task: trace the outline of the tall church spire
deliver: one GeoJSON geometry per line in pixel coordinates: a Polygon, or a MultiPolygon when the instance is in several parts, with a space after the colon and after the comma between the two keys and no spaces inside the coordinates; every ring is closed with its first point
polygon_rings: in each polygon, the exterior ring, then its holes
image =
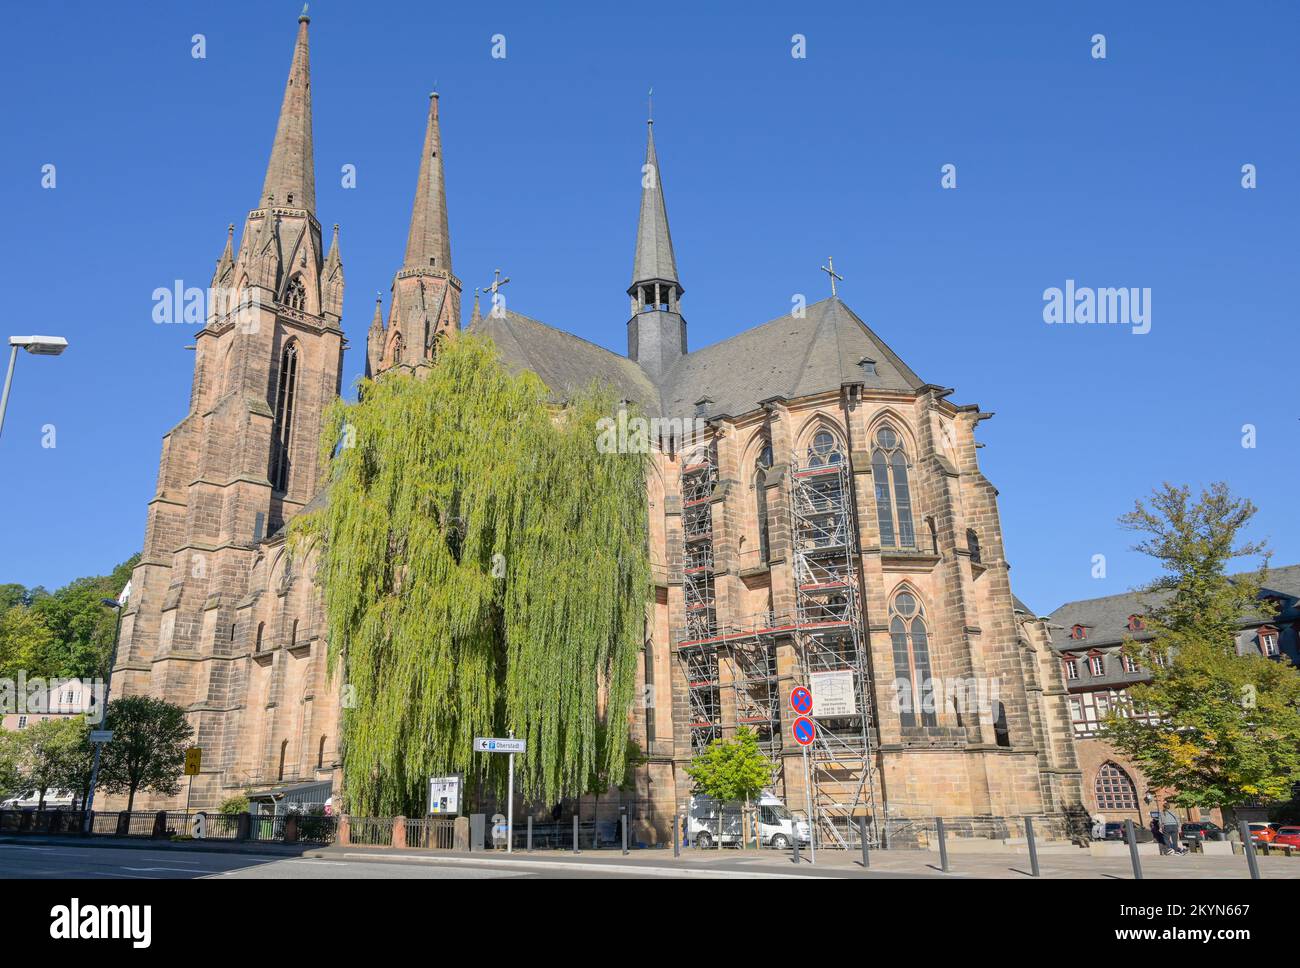
{"type": "Polygon", "coordinates": [[[664,199],[661,175],[654,142],[653,119],[647,121],[647,144],[645,162],[642,172],[642,192],[632,284],[633,288],[658,282],[674,286],[679,296],[682,291],[678,277],[664,199]]]}
{"type": "Polygon", "coordinates": [[[642,176],[642,191],[632,283],[627,291],[631,298],[631,318],[628,324],[628,357],[639,364],[651,378],[657,380],[687,351],[686,324],[680,313],[680,299],[684,291],[679,281],[668,222],[651,118],[647,122],[647,144],[642,176]]]}
{"type": "Polygon", "coordinates": [[[413,368],[432,363],[444,338],[460,328],[460,309],[461,282],[451,272],[450,240],[443,173],[439,119],[439,96],[431,93],[418,179],[403,264],[394,277],[388,325],[385,330],[385,344],[375,366],[376,375],[394,367],[413,368]]]}
{"type": "Polygon", "coordinates": [[[299,19],[298,32],[270,159],[259,205],[295,208],[314,213],[315,196],[308,32],[309,19],[305,8],[299,19]]]}
{"type": "Polygon", "coordinates": [[[435,267],[451,272],[451,257],[438,110],[439,96],[435,91],[430,96],[427,124],[403,268],[420,268],[435,267]]]}

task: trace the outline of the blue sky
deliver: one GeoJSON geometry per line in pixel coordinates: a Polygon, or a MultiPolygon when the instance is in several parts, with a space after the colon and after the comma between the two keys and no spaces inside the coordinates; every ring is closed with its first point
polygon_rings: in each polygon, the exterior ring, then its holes
{"type": "MultiPolygon", "coordinates": [[[[402,255],[429,89],[438,83],[455,269],[470,291],[500,266],[511,278],[510,307],[622,352],[649,85],[655,86],[656,134],[692,344],[697,348],[789,311],[793,294],[826,295],[825,257],[845,275],[840,294],[925,380],[958,388],[951,399],[997,413],[979,429],[983,471],[998,486],[1013,588],[1035,608],[1126,590],[1154,574],[1114,519],[1163,479],[1199,485],[1220,478],[1261,506],[1253,536],[1270,538],[1279,564],[1300,561],[1295,297],[1300,167],[1300,9],[1289,3],[1163,5],[1006,3],[540,5],[316,2],[310,7],[319,221],[340,224],[346,276],[347,385],[358,376],[375,290],[387,291],[402,255]],[[1070,278],[1081,286],[1151,288],[1152,328],[1045,325],[1042,292],[1070,278]],[[958,188],[940,188],[942,165],[957,165],[958,188]],[[1241,188],[1241,165],[1257,166],[1258,188],[1241,188]],[[1092,34],[1106,34],[1107,59],[1091,57],[1092,34]],[[792,34],[807,36],[807,58],[791,58],[792,34]],[[1092,555],[1107,555],[1107,578],[1091,578],[1092,555]],[[341,187],[342,165],[357,166],[357,188],[341,187]],[[506,35],[506,59],[490,57],[496,33],[506,35]],[[1245,423],[1256,426],[1257,447],[1241,447],[1245,423]]],[[[192,328],[153,324],[151,293],[176,279],[206,287],[230,222],[239,224],[258,198],[292,47],[298,5],[263,2],[13,5],[0,40],[0,84],[7,93],[0,164],[0,332],[65,334],[72,346],[61,359],[21,358],[0,448],[0,582],[54,585],[105,570],[139,548],[163,434],[185,415],[192,373],[192,328]],[[41,188],[42,165],[57,165],[57,189],[41,188]],[[193,34],[206,35],[206,58],[191,57],[193,34]],[[55,426],[57,447],[42,447],[44,425],[55,426]]]]}

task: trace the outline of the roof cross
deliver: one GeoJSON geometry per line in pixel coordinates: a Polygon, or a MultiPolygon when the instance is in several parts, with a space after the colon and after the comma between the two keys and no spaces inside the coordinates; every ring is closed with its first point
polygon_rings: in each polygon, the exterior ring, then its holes
{"type": "Polygon", "coordinates": [[[502,280],[501,275],[501,271],[498,267],[495,271],[494,280],[485,290],[492,293],[494,302],[499,289],[511,281],[508,277],[502,280]]]}
{"type": "Polygon", "coordinates": [[[844,277],[835,272],[833,265],[833,258],[828,257],[827,266],[821,267],[820,271],[826,272],[830,278],[831,290],[832,297],[837,296],[836,281],[843,281],[844,277]]]}

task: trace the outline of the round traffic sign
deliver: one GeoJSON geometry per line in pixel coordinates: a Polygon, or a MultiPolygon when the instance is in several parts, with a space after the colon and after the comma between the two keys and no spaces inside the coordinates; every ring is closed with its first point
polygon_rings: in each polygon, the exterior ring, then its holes
{"type": "Polygon", "coordinates": [[[791,691],[790,696],[790,702],[793,709],[798,713],[802,715],[808,714],[812,708],[812,697],[808,688],[803,686],[798,686],[791,691]]]}
{"type": "Polygon", "coordinates": [[[813,723],[810,719],[801,716],[794,721],[792,728],[793,736],[796,742],[802,746],[808,746],[813,742],[815,735],[815,727],[813,723]]]}

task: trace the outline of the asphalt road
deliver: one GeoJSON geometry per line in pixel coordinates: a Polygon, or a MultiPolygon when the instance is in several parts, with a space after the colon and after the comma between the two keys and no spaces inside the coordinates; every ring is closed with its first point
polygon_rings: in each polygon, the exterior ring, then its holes
{"type": "Polygon", "coordinates": [[[0,879],[178,879],[225,878],[248,879],[388,879],[601,878],[669,877],[673,874],[611,872],[593,863],[588,870],[561,869],[547,870],[508,869],[505,865],[440,863],[428,860],[407,863],[381,860],[284,857],[231,853],[60,845],[26,845],[0,844],[0,879]]]}

